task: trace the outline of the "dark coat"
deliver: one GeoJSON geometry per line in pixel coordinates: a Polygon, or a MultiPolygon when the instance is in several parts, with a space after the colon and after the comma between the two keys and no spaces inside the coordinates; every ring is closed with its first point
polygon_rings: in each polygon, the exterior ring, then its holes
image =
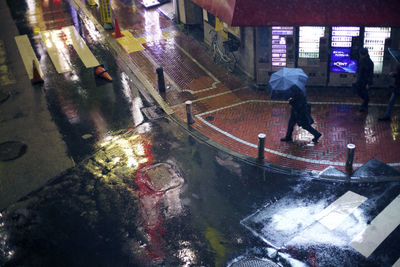
{"type": "Polygon", "coordinates": [[[374,64],[370,58],[368,54],[366,57],[360,57],[358,67],[357,74],[357,78],[356,85],[362,87],[366,86],[367,85],[371,86],[373,83],[373,78],[374,64]]]}
{"type": "Polygon", "coordinates": [[[291,111],[291,115],[299,126],[311,125],[314,121],[310,113],[311,108],[310,104],[307,103],[305,96],[301,93],[294,95],[293,97],[289,99],[289,103],[292,107],[291,111]]]}
{"type": "Polygon", "coordinates": [[[394,74],[395,79],[393,91],[395,94],[400,95],[400,63],[399,63],[396,68],[396,72],[394,74]]]}

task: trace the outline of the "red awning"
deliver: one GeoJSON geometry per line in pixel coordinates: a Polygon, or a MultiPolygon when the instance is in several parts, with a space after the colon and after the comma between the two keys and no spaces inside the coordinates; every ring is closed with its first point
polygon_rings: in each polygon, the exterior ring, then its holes
{"type": "Polygon", "coordinates": [[[195,3],[208,11],[223,21],[232,26],[272,26],[276,25],[295,26],[383,26],[400,27],[400,0],[191,0],[195,3]]]}

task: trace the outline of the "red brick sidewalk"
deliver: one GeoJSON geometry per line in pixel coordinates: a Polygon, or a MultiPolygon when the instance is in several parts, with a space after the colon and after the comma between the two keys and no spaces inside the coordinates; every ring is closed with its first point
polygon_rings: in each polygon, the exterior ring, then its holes
{"type": "Polygon", "coordinates": [[[135,14],[118,0],[112,0],[112,8],[122,30],[129,30],[136,38],[161,32],[168,32],[170,37],[164,38],[144,44],[144,50],[128,54],[133,63],[152,85],[157,89],[156,67],[160,66],[164,68],[168,89],[164,98],[180,119],[186,120],[184,101],[192,99],[195,118],[194,129],[223,146],[250,157],[257,157],[257,134],[266,133],[266,161],[272,163],[300,170],[322,170],[330,165],[343,170],[346,157],[346,144],[351,143],[356,144],[355,167],[360,166],[371,158],[375,158],[398,168],[400,164],[399,107],[395,108],[392,122],[378,122],[377,118],[383,114],[388,97],[387,90],[381,90],[372,96],[371,105],[368,114],[357,113],[360,100],[345,88],[309,88],[308,93],[308,101],[312,103],[312,114],[315,120],[314,126],[324,134],[317,145],[311,142],[312,136],[300,128],[296,128],[293,136],[295,142],[288,143],[280,142],[280,138],[285,135],[289,112],[289,107],[285,102],[271,101],[266,92],[254,90],[230,73],[222,66],[215,64],[205,49],[192,38],[180,32],[171,21],[156,10],[145,10],[138,4],[138,10],[135,14]]]}

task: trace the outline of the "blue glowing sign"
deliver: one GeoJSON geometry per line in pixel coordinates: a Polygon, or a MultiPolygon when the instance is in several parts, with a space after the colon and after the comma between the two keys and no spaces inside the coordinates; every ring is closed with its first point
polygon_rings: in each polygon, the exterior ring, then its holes
{"type": "Polygon", "coordinates": [[[354,60],[350,59],[350,48],[332,48],[331,58],[330,69],[331,72],[342,73],[356,73],[357,65],[357,60],[354,60]]]}

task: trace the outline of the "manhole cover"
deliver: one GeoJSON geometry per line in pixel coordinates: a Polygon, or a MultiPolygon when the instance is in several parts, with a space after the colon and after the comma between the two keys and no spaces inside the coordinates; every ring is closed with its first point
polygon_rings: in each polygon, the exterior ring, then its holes
{"type": "Polygon", "coordinates": [[[27,147],[28,146],[20,142],[14,141],[6,141],[8,142],[1,143],[0,146],[0,160],[3,161],[7,161],[15,159],[21,156],[26,152],[27,147]]]}
{"type": "Polygon", "coordinates": [[[207,116],[205,119],[208,121],[213,121],[214,119],[214,117],[212,116],[207,116]]]}
{"type": "Polygon", "coordinates": [[[9,93],[5,93],[1,91],[0,92],[0,103],[2,103],[6,101],[10,96],[10,95],[9,93]]]}
{"type": "Polygon", "coordinates": [[[142,108],[141,110],[144,114],[149,120],[158,119],[166,116],[163,110],[157,106],[150,106],[152,107],[142,108]]]}
{"type": "Polygon", "coordinates": [[[250,258],[244,258],[246,259],[242,259],[229,266],[232,267],[277,267],[280,266],[271,261],[266,259],[250,258]]]}

